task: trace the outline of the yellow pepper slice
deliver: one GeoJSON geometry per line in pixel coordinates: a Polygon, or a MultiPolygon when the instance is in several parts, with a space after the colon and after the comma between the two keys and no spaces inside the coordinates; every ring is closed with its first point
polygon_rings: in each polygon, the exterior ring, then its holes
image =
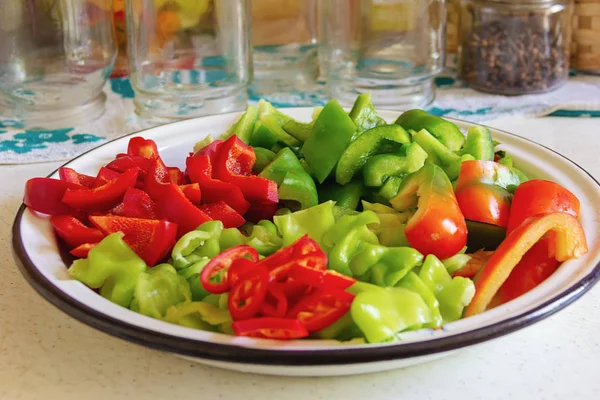
{"type": "Polygon", "coordinates": [[[465,317],[476,315],[486,310],[493,298],[525,253],[547,233],[553,230],[555,241],[555,258],[561,262],[571,258],[577,258],[588,252],[586,237],[582,227],[577,219],[568,213],[550,213],[548,214],[540,214],[529,218],[510,233],[493,254],[475,279],[476,294],[465,312],[465,317]]]}

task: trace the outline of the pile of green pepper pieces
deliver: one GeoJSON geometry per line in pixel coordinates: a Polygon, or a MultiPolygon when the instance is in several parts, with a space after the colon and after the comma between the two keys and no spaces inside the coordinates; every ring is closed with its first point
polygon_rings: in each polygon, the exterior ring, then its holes
{"type": "MultiPolygon", "coordinates": [[[[466,243],[458,241],[446,250],[425,251],[412,244],[409,224],[429,196],[442,198],[459,175],[461,163],[466,160],[494,160],[494,143],[487,128],[472,127],[465,137],[453,123],[419,110],[406,111],[391,125],[377,115],[369,95],[359,95],[349,114],[335,100],[315,109],[312,121],[307,123],[294,120],[263,100],[257,107],[251,105],[224,136],[234,135],[253,148],[256,156],[253,173],[277,183],[280,208],[272,219],[225,230],[221,221],[209,221],[180,238],[172,250],[169,262],[150,268],[124,243],[120,234],[110,235],[90,251],[88,258],[75,261],[68,273],[75,278],[94,288],[111,301],[146,315],[190,327],[232,334],[230,315],[227,311],[227,293],[217,295],[208,293],[200,282],[199,275],[212,258],[227,249],[240,245],[250,245],[264,258],[308,234],[327,255],[328,268],[356,279],[357,283],[347,290],[355,295],[349,312],[330,326],[312,335],[321,338],[344,340],[360,338],[372,343],[393,340],[403,331],[427,328],[439,328],[445,323],[459,319],[475,293],[473,282],[465,277],[452,277],[451,273],[465,265],[471,258],[464,253],[466,243]]],[[[210,139],[197,144],[195,152],[210,143],[210,139]]],[[[464,229],[458,220],[455,229],[464,229]]]]}

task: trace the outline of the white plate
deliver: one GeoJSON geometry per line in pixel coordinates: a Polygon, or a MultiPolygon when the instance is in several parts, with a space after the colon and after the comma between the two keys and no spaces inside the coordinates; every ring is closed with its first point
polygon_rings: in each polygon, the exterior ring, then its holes
{"type": "MultiPolygon", "coordinates": [[[[518,167],[531,177],[553,180],[571,190],[581,200],[581,220],[588,239],[590,252],[580,259],[567,261],[546,281],[524,296],[479,315],[445,325],[442,330],[421,330],[405,334],[401,343],[373,345],[317,340],[279,341],[238,337],[186,328],[147,317],[114,304],[98,295],[81,283],[69,278],[63,258],[64,251],[59,248],[48,219],[21,207],[13,224],[13,245],[15,256],[23,274],[34,288],[48,301],[75,318],[95,328],[126,340],[179,355],[206,364],[242,371],[278,375],[312,376],[343,375],[374,372],[398,368],[438,358],[458,349],[508,334],[549,316],[574,301],[593,286],[600,277],[600,247],[599,232],[600,210],[600,188],[597,181],[573,162],[553,151],[523,138],[491,128],[494,139],[502,143],[502,148],[512,155],[518,167]]],[[[137,134],[155,140],[166,164],[184,168],[184,161],[194,144],[209,134],[220,136],[241,114],[231,113],[178,122],[150,129],[137,134]]],[[[126,150],[129,137],[123,137],[92,150],[65,164],[79,172],[94,175],[117,154],[126,150]]],[[[292,108],[284,111],[298,120],[310,120],[312,108],[292,108]]],[[[399,113],[381,110],[381,116],[392,122],[399,113]]],[[[455,121],[464,130],[472,124],[455,121]]],[[[59,178],[55,171],[50,177],[59,178]]]]}

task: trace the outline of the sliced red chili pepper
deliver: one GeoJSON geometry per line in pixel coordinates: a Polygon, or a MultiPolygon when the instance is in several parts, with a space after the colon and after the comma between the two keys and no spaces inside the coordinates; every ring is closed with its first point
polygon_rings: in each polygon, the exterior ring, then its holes
{"type": "Polygon", "coordinates": [[[167,188],[171,184],[168,170],[160,157],[155,158],[157,159],[152,160],[145,177],[144,184],[144,189],[154,201],[160,200],[164,195],[167,188]]]}
{"type": "Polygon", "coordinates": [[[28,207],[35,211],[46,214],[54,215],[73,214],[74,210],[68,205],[63,203],[62,199],[67,190],[74,189],[80,189],[85,188],[78,184],[68,182],[56,179],[48,178],[33,178],[28,180],[25,186],[25,190],[23,202],[28,207]]]}
{"type": "Polygon", "coordinates": [[[78,219],[70,215],[57,215],[51,216],[50,220],[57,235],[71,248],[75,248],[83,244],[88,243],[100,242],[105,236],[99,229],[87,227],[78,219]]]}
{"type": "Polygon", "coordinates": [[[355,278],[348,276],[333,270],[326,270],[324,277],[324,288],[332,288],[337,289],[344,290],[348,288],[357,282],[355,278]]]}
{"type": "Polygon", "coordinates": [[[234,285],[238,282],[240,278],[252,273],[257,263],[253,261],[246,258],[236,258],[232,263],[229,268],[227,272],[227,278],[230,286],[234,285]]]}
{"type": "Polygon", "coordinates": [[[298,302],[302,298],[308,294],[313,290],[312,286],[302,283],[296,281],[290,278],[289,278],[282,282],[270,282],[270,286],[279,286],[283,291],[287,299],[288,304],[288,308],[290,308],[298,302]]]}
{"type": "Polygon", "coordinates": [[[267,288],[266,295],[262,307],[261,312],[263,316],[270,317],[277,317],[282,318],[286,315],[288,308],[288,301],[285,293],[282,286],[286,284],[274,283],[270,283],[267,288]]]}
{"type": "Polygon", "coordinates": [[[93,189],[70,189],[65,192],[62,201],[66,204],[74,208],[81,209],[88,211],[103,211],[115,206],[122,200],[127,189],[135,186],[139,172],[139,168],[132,168],[104,185],[93,189]]]}
{"type": "Polygon", "coordinates": [[[61,180],[72,183],[81,185],[85,187],[91,188],[96,178],[88,175],[81,174],[74,170],[70,168],[66,167],[60,167],[59,170],[59,175],[61,180]]]}
{"type": "Polygon", "coordinates": [[[237,336],[244,336],[260,338],[281,339],[298,339],[308,336],[308,332],[301,322],[295,319],[281,318],[264,317],[232,322],[233,329],[237,336]]]}
{"type": "Polygon", "coordinates": [[[309,267],[320,270],[325,270],[327,265],[327,256],[319,247],[317,243],[306,235],[290,245],[280,249],[276,252],[260,261],[260,263],[266,265],[270,272],[270,276],[272,280],[279,281],[285,280],[288,276],[289,270],[295,265],[300,265],[309,267]]]}
{"type": "Polygon", "coordinates": [[[133,168],[139,168],[143,176],[150,166],[152,160],[139,156],[131,156],[129,155],[124,157],[118,158],[112,161],[106,165],[106,168],[121,173],[133,168]]]}
{"type": "Polygon", "coordinates": [[[244,218],[248,221],[252,222],[257,223],[261,220],[272,220],[279,207],[277,203],[267,204],[253,203],[255,204],[251,204],[249,208],[244,215],[244,218]]]}
{"type": "Polygon", "coordinates": [[[236,228],[242,225],[246,222],[245,219],[232,208],[223,201],[218,201],[220,202],[205,204],[199,208],[208,215],[215,220],[219,220],[223,222],[224,228],[236,228]]]}
{"type": "Polygon", "coordinates": [[[89,251],[99,243],[85,243],[71,250],[70,251],[69,253],[74,256],[80,258],[84,258],[88,257],[89,251]]]}
{"type": "Polygon", "coordinates": [[[252,247],[245,245],[241,245],[229,249],[212,258],[210,262],[205,266],[200,275],[200,280],[202,285],[208,292],[216,294],[224,293],[229,289],[228,270],[234,261],[239,258],[247,258],[256,263],[259,258],[257,251],[252,247]]]}
{"type": "Polygon", "coordinates": [[[156,206],[147,193],[139,189],[133,188],[129,188],[125,194],[122,202],[110,211],[111,214],[133,218],[152,219],[156,219],[156,206]]]}
{"type": "Polygon", "coordinates": [[[336,289],[343,290],[351,286],[356,283],[356,279],[337,272],[332,270],[328,270],[324,271],[298,264],[296,264],[288,271],[288,277],[298,282],[304,283],[316,287],[326,289],[336,289]]]}
{"type": "Polygon", "coordinates": [[[287,317],[299,319],[309,332],[313,332],[318,331],[332,324],[348,312],[354,298],[353,294],[341,290],[329,289],[324,289],[311,294],[302,299],[288,312],[287,317]]]}
{"type": "Polygon", "coordinates": [[[89,218],[92,223],[107,235],[116,232],[122,232],[124,235],[123,239],[149,266],[153,266],[162,261],[174,245],[176,240],[177,225],[166,220],[154,220],[113,216],[90,216],[89,218]]]}
{"type": "Polygon", "coordinates": [[[181,185],[179,186],[188,200],[197,206],[200,206],[201,200],[202,199],[201,194],[200,186],[196,183],[192,183],[194,184],[181,185]]]}
{"type": "Polygon", "coordinates": [[[228,308],[232,317],[235,321],[253,318],[259,313],[262,308],[267,291],[268,279],[268,272],[265,266],[256,265],[252,273],[241,277],[234,285],[231,285],[231,289],[228,296],[228,308]]]}
{"type": "Polygon", "coordinates": [[[109,169],[105,167],[101,167],[91,187],[92,189],[95,188],[102,186],[107,183],[121,175],[120,173],[109,169]]]}
{"type": "Polygon", "coordinates": [[[148,159],[154,159],[159,156],[158,149],[156,143],[152,140],[137,136],[130,139],[128,145],[127,151],[127,155],[132,156],[137,156],[142,157],[148,159]]]}
{"type": "Polygon", "coordinates": [[[212,219],[188,200],[181,189],[176,184],[169,184],[162,198],[156,204],[156,212],[159,217],[178,224],[178,237],[182,236],[186,233],[192,231],[205,222],[212,219]]]}
{"type": "Polygon", "coordinates": [[[184,174],[179,168],[175,167],[167,167],[166,166],[168,174],[170,183],[174,183],[178,185],[184,185],[188,183],[184,174]]]}
{"type": "Polygon", "coordinates": [[[191,182],[199,183],[204,199],[207,203],[212,203],[220,201],[224,201],[237,212],[242,215],[247,211],[250,205],[243,195],[240,189],[235,185],[217,180],[211,177],[212,169],[210,157],[206,154],[200,154],[186,158],[186,172],[191,182]]]}
{"type": "Polygon", "coordinates": [[[246,145],[234,135],[228,139],[219,147],[213,171],[214,177],[221,180],[235,185],[240,188],[245,198],[250,202],[267,203],[278,203],[278,195],[276,182],[260,177],[251,175],[252,167],[255,161],[255,155],[252,147],[246,145]]]}

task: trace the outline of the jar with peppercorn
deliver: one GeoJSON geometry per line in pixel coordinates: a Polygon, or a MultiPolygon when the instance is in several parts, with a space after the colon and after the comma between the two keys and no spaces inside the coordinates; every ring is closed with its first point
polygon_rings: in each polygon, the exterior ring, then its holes
{"type": "Polygon", "coordinates": [[[546,92],[557,88],[568,79],[569,65],[570,26],[573,0],[462,0],[461,12],[459,64],[461,76],[475,89],[496,94],[515,95],[546,92]]]}

